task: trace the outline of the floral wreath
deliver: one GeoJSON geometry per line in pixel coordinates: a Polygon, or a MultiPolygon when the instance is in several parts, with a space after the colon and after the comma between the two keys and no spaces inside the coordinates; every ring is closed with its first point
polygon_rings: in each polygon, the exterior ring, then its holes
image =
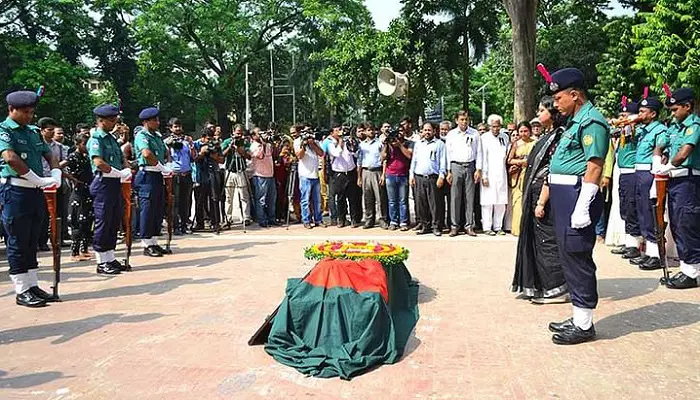
{"type": "Polygon", "coordinates": [[[304,255],[307,259],[316,260],[320,260],[326,258],[334,258],[358,260],[363,259],[373,259],[378,261],[384,266],[389,266],[402,263],[408,259],[409,251],[405,248],[389,244],[385,244],[372,242],[334,242],[329,241],[315,244],[305,249],[304,255]]]}

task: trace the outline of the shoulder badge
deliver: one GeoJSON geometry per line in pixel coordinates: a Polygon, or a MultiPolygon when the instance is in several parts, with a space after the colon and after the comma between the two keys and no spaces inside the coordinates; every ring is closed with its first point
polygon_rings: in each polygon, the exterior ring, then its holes
{"type": "Polygon", "coordinates": [[[693,127],[689,127],[686,131],[686,136],[689,136],[693,134],[694,133],[694,129],[693,127]]]}
{"type": "Polygon", "coordinates": [[[5,142],[11,142],[11,137],[9,132],[4,131],[0,131],[0,140],[4,141],[5,142]]]}
{"type": "Polygon", "coordinates": [[[592,145],[594,140],[593,141],[593,137],[589,134],[588,134],[584,136],[582,141],[585,146],[587,146],[587,147],[592,145]]]}

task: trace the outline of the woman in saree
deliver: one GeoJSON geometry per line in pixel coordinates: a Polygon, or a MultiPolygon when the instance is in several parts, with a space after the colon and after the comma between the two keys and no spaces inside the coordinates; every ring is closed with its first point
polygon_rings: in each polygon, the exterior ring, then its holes
{"type": "Polygon", "coordinates": [[[527,159],[527,168],[524,173],[523,184],[522,210],[523,214],[520,223],[520,236],[518,242],[515,270],[512,286],[512,291],[537,304],[564,302],[568,301],[568,290],[559,256],[551,209],[549,203],[549,189],[547,182],[551,157],[565,128],[566,120],[554,106],[553,97],[545,96],[539,105],[538,116],[542,124],[542,135],[532,149],[527,159]]]}

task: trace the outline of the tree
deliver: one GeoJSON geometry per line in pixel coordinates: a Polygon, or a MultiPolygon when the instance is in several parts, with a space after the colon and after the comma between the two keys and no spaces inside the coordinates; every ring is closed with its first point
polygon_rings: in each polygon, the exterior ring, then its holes
{"type": "Polygon", "coordinates": [[[505,8],[510,18],[512,29],[512,45],[514,80],[514,115],[517,120],[530,120],[534,115],[535,106],[534,99],[534,80],[537,12],[537,0],[504,0],[505,8]]]}
{"type": "Polygon", "coordinates": [[[601,56],[600,62],[596,66],[598,74],[598,82],[592,90],[596,98],[596,106],[606,111],[610,115],[616,114],[620,104],[621,99],[623,95],[636,99],[640,99],[644,84],[644,72],[634,68],[636,53],[639,49],[632,44],[632,28],[637,18],[623,17],[612,21],[603,28],[608,37],[610,45],[601,56]]]}
{"type": "Polygon", "coordinates": [[[641,70],[650,78],[653,85],[658,90],[665,81],[672,87],[689,86],[694,88],[696,92],[700,91],[700,6],[698,0],[659,0],[653,13],[643,14],[644,22],[633,28],[634,36],[633,43],[641,48],[637,53],[635,66],[641,70]]]}

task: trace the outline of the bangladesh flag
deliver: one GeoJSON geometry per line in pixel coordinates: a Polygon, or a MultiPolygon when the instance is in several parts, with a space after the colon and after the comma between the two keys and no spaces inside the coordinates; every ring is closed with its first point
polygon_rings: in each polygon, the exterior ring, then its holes
{"type": "Polygon", "coordinates": [[[288,279],[286,295],[274,319],[265,349],[274,359],[307,375],[327,378],[339,376],[343,379],[349,379],[362,373],[376,365],[394,363],[400,359],[411,332],[418,319],[417,299],[418,287],[402,263],[384,267],[378,261],[369,259],[358,261],[339,259],[324,259],[317,264],[304,279],[288,279]]]}

